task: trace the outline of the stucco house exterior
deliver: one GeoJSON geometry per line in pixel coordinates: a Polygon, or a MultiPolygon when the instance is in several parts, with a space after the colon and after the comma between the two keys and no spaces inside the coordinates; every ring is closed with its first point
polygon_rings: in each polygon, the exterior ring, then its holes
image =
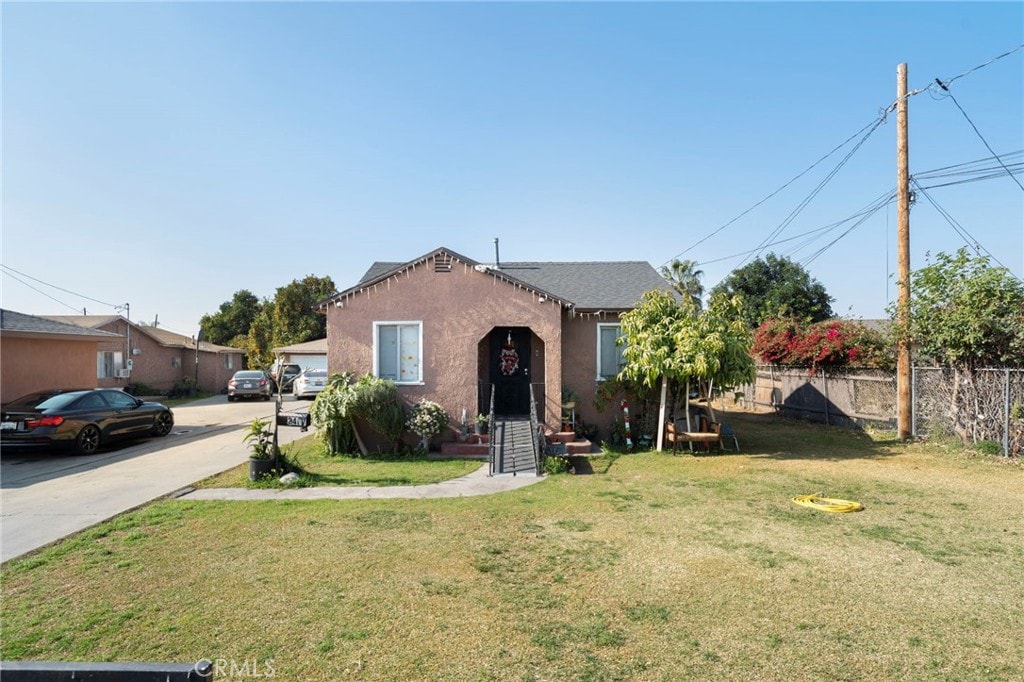
{"type": "Polygon", "coordinates": [[[61,322],[8,310],[0,310],[0,402],[5,403],[24,395],[53,388],[93,388],[98,386],[96,372],[98,347],[105,343],[123,343],[123,339],[115,333],[61,322]]]}
{"type": "Polygon", "coordinates": [[[93,358],[94,382],[99,387],[123,387],[130,384],[143,384],[160,392],[167,392],[177,383],[187,378],[198,381],[199,390],[214,393],[222,392],[235,371],[242,369],[243,350],[200,341],[198,351],[192,338],[162,328],[136,324],[119,315],[56,315],[47,319],[116,334],[117,338],[103,341],[93,358]]]}
{"type": "Polygon", "coordinates": [[[599,415],[592,402],[599,383],[619,372],[623,348],[614,344],[620,333],[619,314],[635,307],[646,290],[672,288],[648,262],[533,262],[481,263],[442,247],[407,262],[375,262],[358,283],[318,304],[327,317],[329,372],[352,371],[358,376],[368,373],[395,381],[402,397],[411,403],[423,398],[438,402],[457,420],[464,408],[470,416],[488,411],[493,386],[496,416],[529,414],[531,387],[539,419],[552,426],[562,420],[562,389],[569,388],[577,395],[576,416],[605,431],[618,412],[616,405],[599,415]]]}

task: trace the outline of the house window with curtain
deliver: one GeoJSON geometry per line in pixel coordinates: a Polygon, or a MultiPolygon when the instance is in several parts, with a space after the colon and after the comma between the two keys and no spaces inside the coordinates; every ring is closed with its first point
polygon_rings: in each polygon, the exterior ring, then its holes
{"type": "Polygon", "coordinates": [[[422,324],[418,322],[374,322],[374,375],[382,379],[388,379],[398,384],[422,383],[421,367],[422,363],[422,324]]]}
{"type": "Polygon", "coordinates": [[[97,378],[115,378],[117,375],[117,371],[123,368],[123,356],[122,352],[103,351],[97,352],[97,378]]]}
{"type": "Polygon", "coordinates": [[[226,369],[233,369],[234,365],[234,354],[228,354],[224,355],[224,363],[226,369]]]}
{"type": "Polygon", "coordinates": [[[601,381],[615,378],[625,364],[624,353],[625,346],[616,342],[622,335],[621,324],[598,324],[597,343],[597,380],[601,381]]]}
{"type": "Polygon", "coordinates": [[[171,357],[171,366],[174,368],[180,368],[181,366],[181,357],[179,356],[175,356],[171,357]]]}

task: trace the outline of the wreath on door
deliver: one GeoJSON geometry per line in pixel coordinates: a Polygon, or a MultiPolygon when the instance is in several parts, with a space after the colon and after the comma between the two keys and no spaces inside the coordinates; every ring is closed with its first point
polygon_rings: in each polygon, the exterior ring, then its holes
{"type": "Polygon", "coordinates": [[[500,370],[504,376],[513,376],[519,367],[519,358],[514,344],[511,339],[510,331],[506,342],[503,346],[500,354],[499,365],[500,370]]]}

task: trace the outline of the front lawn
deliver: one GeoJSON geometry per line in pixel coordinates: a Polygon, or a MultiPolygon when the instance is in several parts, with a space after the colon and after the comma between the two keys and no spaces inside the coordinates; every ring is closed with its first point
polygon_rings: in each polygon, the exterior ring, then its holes
{"type": "MultiPolygon", "coordinates": [[[[398,456],[390,455],[378,455],[361,458],[325,455],[324,450],[315,435],[310,435],[282,447],[282,451],[302,469],[301,486],[402,486],[431,484],[463,476],[486,464],[477,460],[429,460],[423,455],[398,456]]],[[[203,488],[226,487],[267,487],[265,482],[250,483],[248,476],[248,462],[199,482],[195,486],[203,488]]]]}
{"type": "Polygon", "coordinates": [[[30,557],[10,562],[2,568],[2,655],[5,659],[194,661],[203,658],[270,667],[281,680],[685,680],[869,680],[1010,680],[1024,678],[1024,472],[1019,466],[945,446],[896,443],[888,434],[869,435],[758,416],[729,414],[744,452],[702,457],[648,453],[598,459],[591,475],[551,477],[535,485],[496,496],[449,499],[243,502],[162,501],[117,518],[30,557]],[[832,515],[794,505],[792,495],[819,492],[864,503],[863,512],[832,515]]]}

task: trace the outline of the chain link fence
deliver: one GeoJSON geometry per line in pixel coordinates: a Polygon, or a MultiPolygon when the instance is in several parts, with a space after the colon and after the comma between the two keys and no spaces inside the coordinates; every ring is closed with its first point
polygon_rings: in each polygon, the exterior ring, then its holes
{"type": "MultiPolygon", "coordinates": [[[[942,434],[956,436],[991,453],[1020,458],[1024,445],[1024,369],[984,369],[966,372],[945,368],[915,367],[912,371],[912,431],[915,437],[942,434]]],[[[892,429],[897,428],[897,390],[895,373],[869,369],[809,374],[807,368],[784,368],[768,365],[759,365],[754,383],[739,387],[745,406],[772,410],[790,416],[832,425],[861,426],[869,424],[892,429]]]]}
{"type": "Polygon", "coordinates": [[[998,451],[1008,457],[1020,457],[1024,446],[1024,369],[983,369],[967,372],[946,368],[914,367],[912,377],[913,409],[913,436],[924,436],[935,434],[955,435],[965,442],[972,443],[995,455],[998,451]]]}

